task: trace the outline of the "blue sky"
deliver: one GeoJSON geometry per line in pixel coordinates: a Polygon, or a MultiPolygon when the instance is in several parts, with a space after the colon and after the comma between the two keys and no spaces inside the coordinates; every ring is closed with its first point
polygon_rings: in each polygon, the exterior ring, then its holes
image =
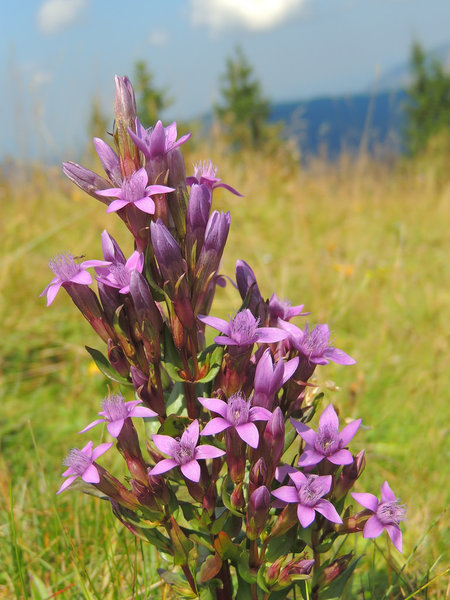
{"type": "Polygon", "coordinates": [[[111,114],[114,90],[114,74],[131,74],[136,60],[146,60],[158,85],[168,87],[174,103],[165,116],[168,120],[194,117],[207,111],[218,98],[217,88],[220,75],[224,70],[226,58],[239,43],[253,67],[266,95],[273,101],[310,98],[319,95],[371,90],[376,78],[407,59],[412,41],[416,37],[428,50],[450,42],[450,2],[446,0],[164,0],[23,0],[3,3],[0,24],[2,47],[0,69],[4,83],[0,101],[0,114],[4,117],[0,140],[0,161],[6,155],[61,160],[73,157],[87,142],[86,124],[93,96],[99,97],[106,112],[111,114]]]}

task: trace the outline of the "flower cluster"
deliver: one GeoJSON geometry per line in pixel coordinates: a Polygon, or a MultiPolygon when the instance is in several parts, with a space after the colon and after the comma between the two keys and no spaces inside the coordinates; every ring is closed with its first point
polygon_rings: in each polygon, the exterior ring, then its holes
{"type": "Polygon", "coordinates": [[[119,390],[104,398],[99,417],[80,431],[80,435],[103,423],[113,440],[95,447],[92,441],[68,453],[61,493],[79,477],[88,486],[95,486],[111,504],[115,516],[136,536],[151,542],[183,570],[176,588],[197,596],[201,588],[209,590],[207,598],[258,597],[258,588],[267,599],[283,590],[286,594],[301,580],[309,580],[313,599],[337,577],[354,566],[352,553],[338,557],[329,550],[340,535],[362,531],[365,538],[376,537],[386,530],[396,549],[402,550],[400,523],[406,513],[386,481],[382,486],[380,501],[371,493],[352,493],[353,499],[365,508],[357,514],[345,500],[365,467],[364,450],[355,454],[348,448],[361,424],[361,419],[352,420],[340,430],[337,409],[329,403],[319,415],[317,429],[311,427],[321,396],[312,378],[316,368],[332,361],[342,365],[354,365],[354,359],[331,344],[328,324],[294,326],[290,319],[306,317],[302,307],[274,295],[264,301],[252,268],[241,259],[236,263],[236,284],[242,306],[227,320],[209,314],[217,286],[226,285],[218,270],[230,227],[230,214],[212,210],[213,192],[219,188],[240,196],[239,192],[217,177],[217,169],[209,160],[195,166],[193,175],[187,177],[180,148],[190,134],[177,139],[176,123],[145,128],[137,118],[133,88],[127,78],[116,77],[114,150],[100,139],[93,140],[105,173],[103,177],[75,163],[64,163],[63,172],[84,191],[107,205],[107,213],[116,213],[133,235],[133,249],[128,258],[106,230],[100,237],[104,260],[77,262],[71,253],[62,253],[49,262],[55,276],[43,292],[49,306],[63,287],[106,345],[106,357],[100,350],[88,349],[102,371],[121,389],[134,392],[128,402],[119,390]],[[96,462],[114,443],[127,464],[129,475],[125,484],[96,462]],[[205,343],[214,329],[219,332],[210,346],[205,343]],[[91,287],[95,280],[87,269],[94,268],[97,292],[91,287]]]}

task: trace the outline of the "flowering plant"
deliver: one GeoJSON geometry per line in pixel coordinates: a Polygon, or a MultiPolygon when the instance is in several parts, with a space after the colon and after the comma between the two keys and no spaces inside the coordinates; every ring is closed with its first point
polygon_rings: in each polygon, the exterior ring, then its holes
{"type": "Polygon", "coordinates": [[[116,78],[114,150],[100,139],[93,140],[105,173],[104,178],[75,163],[64,163],[63,172],[84,191],[107,205],[106,213],[117,213],[133,236],[135,250],[127,260],[115,240],[104,230],[101,241],[104,259],[77,263],[70,253],[60,254],[49,262],[55,276],[42,293],[51,305],[62,286],[106,345],[106,356],[99,350],[86,348],[103,373],[123,390],[105,397],[98,418],[82,429],[81,434],[104,422],[113,441],[95,447],[92,441],[69,452],[59,493],[69,488],[78,477],[111,505],[114,515],[137,537],[153,544],[168,564],[161,577],[175,587],[179,597],[224,600],[235,598],[268,599],[285,598],[294,588],[305,598],[336,597],[357,564],[352,552],[339,556],[331,549],[339,536],[359,532],[372,539],[386,530],[396,549],[402,551],[400,523],[405,512],[386,481],[382,484],[380,501],[371,493],[351,493],[364,510],[357,512],[345,500],[365,467],[364,449],[354,454],[347,448],[361,425],[361,418],[350,422],[339,431],[339,416],[331,403],[322,410],[316,430],[309,426],[323,398],[311,380],[317,365],[356,363],[347,353],[331,345],[328,325],[296,327],[290,319],[305,316],[302,305],[293,306],[274,295],[265,302],[251,267],[242,260],[237,261],[235,277],[242,304],[228,321],[209,314],[217,286],[226,285],[218,270],[230,227],[230,214],[211,209],[213,192],[218,186],[240,196],[234,188],[222,182],[210,161],[198,164],[192,177],[187,177],[180,147],[190,136],[177,139],[176,123],[147,129],[137,120],[134,93],[128,78],[116,78]],[[123,483],[96,461],[115,444],[130,472],[123,483]],[[141,441],[132,419],[144,419],[146,439],[141,441]],[[218,331],[213,344],[206,346],[206,327],[218,331]],[[90,267],[94,267],[98,293],[93,290],[90,267]]]}

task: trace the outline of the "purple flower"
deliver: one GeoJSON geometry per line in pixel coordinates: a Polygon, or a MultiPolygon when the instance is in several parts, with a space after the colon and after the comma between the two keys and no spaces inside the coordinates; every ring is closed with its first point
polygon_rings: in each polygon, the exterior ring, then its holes
{"type": "Polygon", "coordinates": [[[63,464],[69,467],[62,475],[67,478],[61,486],[57,493],[58,494],[65,490],[76,478],[81,477],[85,482],[94,484],[100,482],[100,476],[94,462],[97,458],[106,452],[113,444],[109,443],[101,444],[94,449],[92,440],[82,449],[74,448],[70,450],[63,464]]]}
{"type": "Polygon", "coordinates": [[[342,523],[342,521],[333,505],[328,501],[322,498],[330,491],[332,480],[331,475],[324,476],[310,475],[306,476],[298,470],[296,473],[290,473],[289,475],[295,485],[283,486],[271,492],[277,498],[288,503],[297,503],[297,516],[303,528],[308,527],[314,520],[316,511],[323,515],[327,519],[335,523],[342,523]]]}
{"type": "Polygon", "coordinates": [[[122,394],[111,394],[103,399],[102,406],[103,410],[98,413],[104,418],[95,420],[78,433],[83,433],[101,423],[107,423],[107,428],[109,433],[112,437],[117,438],[121,431],[126,419],[132,417],[154,417],[158,414],[150,409],[145,407],[137,406],[143,401],[139,400],[125,402],[122,394]]]}
{"type": "Polygon", "coordinates": [[[104,258],[111,263],[106,267],[100,267],[96,269],[97,276],[96,280],[110,287],[118,288],[120,292],[124,294],[130,292],[130,280],[132,271],[135,270],[142,274],[144,262],[144,254],[137,251],[134,251],[127,261],[114,239],[105,231],[102,232],[102,245],[104,258]]]}
{"type": "Polygon", "coordinates": [[[259,441],[259,432],[253,421],[267,421],[271,416],[270,410],[257,406],[251,406],[251,401],[246,400],[243,394],[238,392],[230,397],[227,403],[217,398],[198,398],[199,402],[207,409],[220,415],[208,422],[202,431],[201,435],[213,435],[223,431],[231,427],[235,429],[240,438],[246,443],[253,448],[257,448],[259,441]]]}
{"type": "Polygon", "coordinates": [[[197,461],[201,459],[216,458],[222,456],[225,452],[211,445],[205,445],[197,446],[199,435],[199,425],[198,420],[194,420],[187,428],[182,435],[180,439],[175,439],[167,435],[153,434],[153,441],[159,450],[172,458],[160,460],[149,472],[149,475],[158,475],[167,471],[179,465],[183,476],[197,483],[200,479],[200,466],[197,461]]]}
{"type": "Polygon", "coordinates": [[[253,404],[264,407],[270,410],[272,406],[275,395],[284,384],[294,373],[298,365],[299,359],[296,357],[286,363],[280,359],[274,366],[269,348],[267,348],[259,360],[256,368],[254,380],[254,395],[253,404]]]}
{"type": "Polygon", "coordinates": [[[210,316],[198,315],[200,321],[220,331],[225,335],[215,337],[215,343],[223,345],[245,346],[257,343],[272,343],[281,341],[287,337],[287,333],[280,329],[268,327],[258,327],[260,320],[255,318],[249,309],[244,309],[238,313],[228,321],[215,317],[210,316]]]}
{"type": "Polygon", "coordinates": [[[317,464],[326,458],[332,463],[336,465],[344,465],[351,464],[353,460],[352,454],[344,448],[354,436],[360,425],[362,420],[358,419],[345,426],[343,430],[339,433],[339,419],[331,403],[321,414],[317,433],[302,423],[291,418],[291,423],[302,438],[306,443],[305,451],[299,458],[298,465],[302,467],[309,467],[317,464]]]}
{"type": "Polygon", "coordinates": [[[307,323],[302,331],[292,324],[280,319],[278,323],[289,335],[289,340],[292,345],[301,354],[307,358],[309,362],[318,365],[325,365],[332,361],[344,365],[351,365],[357,363],[354,359],[341,350],[330,345],[330,331],[327,324],[319,324],[310,331],[307,323]]]}
{"type": "Polygon", "coordinates": [[[364,527],[363,534],[363,538],[371,538],[378,537],[385,529],[398,552],[402,552],[402,533],[399,526],[400,521],[405,520],[405,506],[400,504],[386,480],[381,487],[381,501],[378,501],[377,497],[369,493],[351,493],[352,497],[360,504],[371,511],[373,514],[367,521],[364,527]]]}
{"type": "Polygon", "coordinates": [[[287,300],[282,300],[277,297],[274,292],[268,302],[270,322],[276,323],[278,318],[284,321],[288,321],[292,318],[296,316],[304,316],[311,313],[302,313],[304,305],[291,306],[291,303],[287,300]]]}
{"type": "Polygon", "coordinates": [[[72,283],[83,285],[90,285],[93,279],[86,269],[90,267],[105,266],[109,264],[109,261],[89,260],[77,264],[71,252],[66,253],[57,255],[50,260],[49,265],[55,276],[49,284],[45,288],[40,295],[40,298],[47,293],[47,307],[53,302],[61,286],[65,284],[72,283]]]}
{"type": "Polygon", "coordinates": [[[158,185],[153,185],[147,186],[148,180],[148,175],[145,168],[141,168],[130,176],[124,179],[121,187],[97,190],[97,194],[103,196],[117,198],[110,203],[107,210],[108,213],[115,212],[123,208],[129,204],[132,204],[142,211],[148,214],[154,214],[155,210],[155,206],[154,202],[150,197],[151,195],[168,193],[174,191],[174,189],[166,186],[158,185]]]}
{"type": "Polygon", "coordinates": [[[147,129],[136,118],[136,134],[129,127],[128,132],[131,138],[136,145],[142,152],[147,159],[154,159],[160,156],[164,156],[184,143],[191,137],[192,133],[188,133],[177,141],[177,126],[175,121],[165,128],[159,119],[155,126],[147,129]]]}
{"type": "Polygon", "coordinates": [[[224,188],[236,195],[242,197],[242,195],[229,185],[221,182],[221,179],[217,178],[217,167],[209,160],[198,163],[194,165],[194,176],[190,176],[186,178],[187,185],[200,184],[206,185],[211,191],[218,187],[224,188]]]}

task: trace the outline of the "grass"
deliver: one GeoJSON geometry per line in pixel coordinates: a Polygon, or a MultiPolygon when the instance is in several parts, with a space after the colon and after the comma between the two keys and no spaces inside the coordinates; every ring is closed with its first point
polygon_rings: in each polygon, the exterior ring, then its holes
{"type": "MultiPolygon", "coordinates": [[[[436,160],[394,167],[344,157],[334,167],[318,160],[304,171],[284,156],[265,157],[245,152],[238,161],[225,156],[220,146],[197,148],[185,163],[209,156],[220,166],[220,176],[245,194],[243,200],[218,189],[214,207],[231,211],[232,225],[222,270],[232,276],[236,259],[243,258],[254,267],[263,295],[268,297],[274,292],[311,311],[310,323],[328,322],[334,331],[336,345],[358,359],[356,367],[329,366],[319,374],[340,387],[327,395],[348,419],[362,417],[365,427],[354,443],[367,451],[367,466],[357,490],[377,493],[384,478],[409,507],[404,532],[405,555],[398,555],[379,537],[377,544],[388,560],[373,559],[373,546],[358,538],[357,549],[366,553],[345,596],[349,598],[444,598],[447,543],[444,510],[448,502],[446,439],[449,415],[446,370],[448,287],[448,213],[450,186],[436,160]],[[394,573],[403,567],[399,585],[394,573]]],[[[106,227],[128,253],[133,249],[120,220],[105,213],[105,206],[83,194],[52,169],[35,168],[24,177],[15,172],[0,180],[2,252],[0,258],[0,312],[3,328],[0,374],[0,598],[122,599],[164,597],[164,588],[155,568],[160,564],[150,547],[139,544],[112,516],[104,503],[74,492],[55,497],[62,469],[61,461],[70,447],[80,443],[76,432],[92,418],[106,389],[105,381],[93,367],[83,345],[102,346],[63,292],[49,310],[38,296],[51,277],[47,264],[49,257],[66,249],[89,258],[101,257],[99,233],[106,227]]],[[[224,317],[240,304],[231,286],[219,291],[214,313],[224,317]]]]}

